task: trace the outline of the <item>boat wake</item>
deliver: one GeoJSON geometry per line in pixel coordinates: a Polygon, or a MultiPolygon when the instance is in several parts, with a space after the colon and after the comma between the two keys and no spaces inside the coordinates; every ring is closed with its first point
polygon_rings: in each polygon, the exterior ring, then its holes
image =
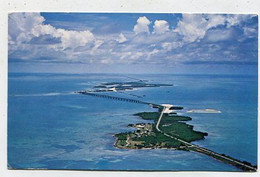
{"type": "Polygon", "coordinates": [[[44,93],[30,94],[24,94],[14,95],[16,94],[12,95],[8,95],[10,96],[19,97],[34,97],[49,96],[53,96],[68,95],[76,94],[73,92],[61,93],[53,92],[51,93],[44,93]]]}

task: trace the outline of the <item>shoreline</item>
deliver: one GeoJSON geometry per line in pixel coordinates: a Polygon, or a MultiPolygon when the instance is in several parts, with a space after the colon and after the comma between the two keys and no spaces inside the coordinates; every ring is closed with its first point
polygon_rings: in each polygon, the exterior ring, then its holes
{"type": "MultiPolygon", "coordinates": [[[[141,113],[133,114],[143,119],[148,120],[155,120],[152,124],[148,123],[144,123],[130,124],[127,126],[135,127],[137,130],[130,132],[121,133],[113,135],[115,138],[114,148],[115,147],[119,149],[138,150],[138,149],[145,150],[159,149],[176,150],[181,150],[200,153],[209,156],[214,159],[228,164],[240,169],[246,172],[257,172],[257,165],[253,165],[246,161],[241,161],[239,160],[224,154],[220,154],[211,150],[190,143],[190,142],[205,139],[204,136],[209,135],[206,133],[196,131],[193,130],[193,126],[182,122],[181,118],[185,118],[184,122],[185,121],[193,120],[189,117],[175,116],[168,116],[164,117],[163,112],[160,113],[161,115],[158,121],[158,114],[155,112],[145,112],[141,113]],[[185,130],[184,125],[191,129],[195,133],[200,134],[202,133],[203,137],[187,141],[188,137],[181,138],[177,133],[179,129],[175,126],[178,129],[173,129],[174,133],[173,135],[169,134],[172,132],[167,133],[168,129],[162,129],[168,126],[164,126],[166,122],[170,120],[169,119],[178,118],[177,120],[171,120],[171,124],[169,126],[177,123],[178,126],[182,125],[182,129],[185,130]],[[173,146],[168,146],[167,143],[169,139],[166,138],[170,138],[172,142],[176,142],[180,143],[173,146]],[[160,124],[160,120],[163,125],[155,128],[154,125],[160,124]],[[156,144],[147,144],[146,141],[150,142],[152,137],[152,141],[156,144]],[[155,134],[152,136],[150,135],[153,133],[155,134]]],[[[184,133],[182,130],[180,132],[184,133]]]]}
{"type": "MultiPolygon", "coordinates": [[[[170,108],[168,104],[161,105],[137,100],[101,94],[90,93],[87,91],[79,91],[77,93],[116,100],[148,105],[158,109],[158,112],[142,112],[133,115],[138,116],[142,119],[147,120],[153,120],[153,124],[145,123],[141,123],[140,122],[141,126],[136,126],[140,124],[132,124],[132,126],[135,125],[136,130],[128,132],[122,132],[114,135],[115,139],[114,147],[121,149],[145,149],[149,150],[154,149],[170,149],[179,150],[194,151],[211,157],[215,159],[231,165],[248,172],[253,172],[257,171],[257,166],[245,161],[241,161],[226,155],[218,153],[191,143],[193,141],[205,139],[204,137],[208,135],[207,133],[193,130],[193,125],[186,124],[185,121],[192,120],[191,117],[178,115],[175,111],[180,109],[175,109],[172,104],[170,108]],[[173,110],[175,114],[170,114],[173,110]],[[172,111],[167,111],[172,109],[173,107],[172,111]]],[[[208,110],[212,112],[212,108],[208,110]]],[[[182,109],[184,107],[179,107],[182,109]]]]}
{"type": "MultiPolygon", "coordinates": [[[[116,138],[114,146],[123,149],[176,149],[174,150],[180,149],[185,150],[183,143],[181,143],[168,137],[161,132],[157,130],[156,126],[160,112],[142,112],[133,114],[144,120],[152,120],[152,123],[144,123],[128,124],[127,127],[131,127],[136,128],[132,131],[128,132],[123,132],[115,134],[114,137],[116,138]]],[[[198,140],[203,140],[208,134],[205,132],[201,132],[193,130],[194,126],[186,123],[186,121],[192,120],[190,117],[184,116],[165,114],[162,123],[163,124],[159,126],[166,132],[171,132],[174,128],[178,129],[176,133],[187,141],[190,142],[198,140]],[[183,131],[187,133],[183,135],[183,131]]]]}
{"type": "MultiPolygon", "coordinates": [[[[152,148],[125,148],[117,146],[116,143],[118,139],[117,137],[113,145],[113,146],[118,149],[133,150],[147,150],[158,149],[173,150],[179,150],[176,148],[156,148],[158,147],[152,148]]],[[[114,134],[113,137],[115,137],[114,134]]]]}

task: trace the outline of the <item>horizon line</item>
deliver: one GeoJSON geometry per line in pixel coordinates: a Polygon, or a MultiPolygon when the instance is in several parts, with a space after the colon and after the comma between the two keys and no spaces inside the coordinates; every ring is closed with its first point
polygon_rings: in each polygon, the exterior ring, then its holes
{"type": "Polygon", "coordinates": [[[213,75],[211,76],[215,75],[224,76],[222,75],[231,76],[258,76],[258,73],[254,74],[247,74],[233,73],[235,74],[229,73],[147,73],[132,73],[110,72],[76,72],[19,72],[7,71],[7,74],[80,74],[78,75],[83,74],[119,74],[124,75],[128,74],[133,75],[142,75],[140,74],[149,75],[213,75]]]}

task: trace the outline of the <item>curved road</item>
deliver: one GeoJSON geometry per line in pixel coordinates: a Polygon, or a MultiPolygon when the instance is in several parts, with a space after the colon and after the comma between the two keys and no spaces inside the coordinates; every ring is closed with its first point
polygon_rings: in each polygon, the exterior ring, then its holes
{"type": "MultiPolygon", "coordinates": [[[[227,161],[228,161],[234,165],[235,164],[242,166],[253,171],[257,171],[257,169],[256,168],[233,159],[220,154],[212,151],[205,148],[203,148],[185,141],[181,139],[175,137],[166,133],[165,133],[159,129],[159,126],[165,110],[166,108],[167,107],[163,106],[163,109],[157,122],[156,127],[157,131],[161,132],[162,133],[166,136],[182,143],[188,147],[194,148],[195,150],[193,151],[199,152],[204,154],[209,155],[214,158],[218,157],[226,160],[227,161]]],[[[77,93],[99,97],[107,98],[111,99],[115,99],[121,101],[126,101],[135,103],[146,104],[156,106],[158,106],[158,104],[155,104],[133,99],[125,98],[118,97],[100,94],[91,93],[86,91],[81,91],[77,92],[77,93]]]]}
{"type": "Polygon", "coordinates": [[[166,133],[165,133],[159,129],[159,125],[163,116],[164,112],[166,108],[167,107],[164,107],[157,122],[156,127],[157,131],[161,132],[162,133],[166,136],[171,138],[184,144],[187,146],[194,148],[199,152],[206,154],[210,154],[214,159],[214,156],[216,156],[224,159],[233,163],[233,164],[237,164],[244,167],[254,171],[257,171],[257,169],[253,167],[238,161],[228,157],[222,155],[218,153],[212,151],[205,148],[200,147],[196,145],[192,144],[181,139],[175,137],[166,133]]]}

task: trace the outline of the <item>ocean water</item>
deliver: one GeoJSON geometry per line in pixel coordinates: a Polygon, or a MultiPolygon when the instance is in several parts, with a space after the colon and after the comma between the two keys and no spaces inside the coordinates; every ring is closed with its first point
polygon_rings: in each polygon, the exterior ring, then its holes
{"type": "Polygon", "coordinates": [[[138,75],[106,74],[41,74],[9,73],[8,88],[8,162],[9,168],[18,169],[25,169],[29,168],[42,169],[110,170],[155,170],[190,171],[240,171],[239,169],[199,153],[174,150],[159,149],[145,150],[128,150],[118,149],[113,146],[115,141],[114,134],[133,130],[125,126],[131,123],[147,122],[132,114],[144,111],[156,111],[145,105],[100,98],[85,95],[75,94],[74,92],[92,87],[103,82],[118,81],[135,81],[135,79],[144,79],[154,83],[172,83],[174,87],[143,88],[122,93],[108,93],[114,95],[158,103],[166,103],[180,105],[186,108],[178,113],[191,116],[193,120],[189,124],[194,125],[194,129],[208,133],[207,139],[194,142],[194,143],[220,153],[225,154],[240,160],[244,160],[256,165],[257,161],[257,76],[195,75],[138,75]],[[207,108],[221,110],[221,114],[189,114],[185,112],[190,109],[204,109],[207,108]],[[135,97],[142,96],[142,98],[135,97]]]}

